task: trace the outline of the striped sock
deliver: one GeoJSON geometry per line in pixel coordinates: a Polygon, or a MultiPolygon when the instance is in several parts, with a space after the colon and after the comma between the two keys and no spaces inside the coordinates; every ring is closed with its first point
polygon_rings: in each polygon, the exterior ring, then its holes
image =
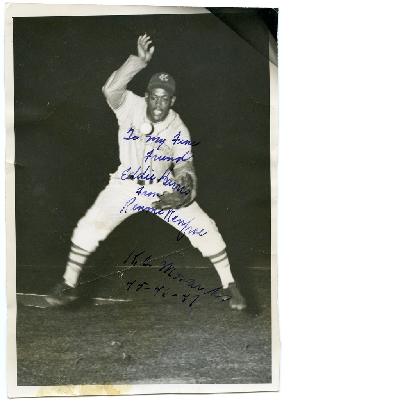
{"type": "Polygon", "coordinates": [[[214,255],[209,257],[220,277],[223,287],[227,287],[229,284],[234,282],[234,279],[231,273],[229,260],[225,248],[224,250],[214,255]]]}
{"type": "Polygon", "coordinates": [[[69,255],[64,276],[63,276],[65,281],[69,286],[74,287],[76,286],[82,268],[85,263],[87,258],[91,253],[72,243],[71,249],[69,255]]]}

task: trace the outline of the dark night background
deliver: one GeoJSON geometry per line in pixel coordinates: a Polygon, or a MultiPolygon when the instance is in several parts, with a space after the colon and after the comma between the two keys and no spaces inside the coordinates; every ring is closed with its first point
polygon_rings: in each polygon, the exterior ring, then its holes
{"type": "MultiPolygon", "coordinates": [[[[269,121],[268,35],[261,42],[259,33],[266,32],[261,18],[255,13],[247,13],[245,33],[249,38],[254,32],[259,40],[252,43],[239,35],[218,14],[74,17],[14,18],[16,219],[17,251],[17,289],[22,280],[30,279],[33,292],[37,283],[46,279],[50,268],[63,272],[70,245],[70,237],[76,224],[108,182],[109,176],[119,165],[116,118],[106,102],[101,90],[108,77],[132,54],[137,54],[137,37],[145,32],[150,35],[155,46],[155,54],[150,64],[133,79],[128,88],[143,97],[149,77],[156,72],[169,71],[177,80],[177,101],[174,107],[190,130],[192,139],[202,143],[193,148],[198,179],[198,204],[215,220],[226,244],[235,277],[247,274],[246,267],[269,266],[270,254],[269,121]],[[40,273],[30,274],[29,267],[38,265],[40,273]]],[[[186,239],[176,242],[177,231],[153,215],[142,213],[130,217],[110,235],[88,262],[101,268],[120,264],[133,249],[148,250],[154,257],[172,254],[168,259],[176,263],[209,264],[186,239]]]]}

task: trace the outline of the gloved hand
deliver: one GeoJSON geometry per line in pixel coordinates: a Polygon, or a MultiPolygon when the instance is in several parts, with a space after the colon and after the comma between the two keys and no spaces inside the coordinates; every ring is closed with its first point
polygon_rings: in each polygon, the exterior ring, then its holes
{"type": "Polygon", "coordinates": [[[160,197],[159,201],[152,203],[152,207],[161,210],[175,209],[187,206],[193,202],[195,197],[194,184],[194,180],[190,174],[182,175],[175,178],[174,181],[175,185],[172,184],[171,186],[175,186],[172,193],[170,192],[164,191],[160,197]]]}

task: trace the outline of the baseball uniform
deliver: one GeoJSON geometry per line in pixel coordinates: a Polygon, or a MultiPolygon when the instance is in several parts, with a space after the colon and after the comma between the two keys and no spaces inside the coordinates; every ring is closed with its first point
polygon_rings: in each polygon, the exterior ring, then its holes
{"type": "MultiPolygon", "coordinates": [[[[99,195],[94,204],[79,222],[73,233],[72,242],[78,246],[92,253],[96,249],[100,241],[104,240],[112,230],[132,214],[136,213],[141,208],[136,206],[151,207],[152,203],[158,201],[158,197],[137,194],[138,189],[143,186],[146,191],[161,194],[165,191],[173,191],[172,187],[168,186],[166,178],[157,182],[173,165],[172,160],[178,160],[175,164],[175,168],[182,170],[194,177],[193,157],[190,145],[180,143],[190,142],[189,132],[179,115],[171,108],[166,119],[154,125],[154,131],[151,136],[147,136],[140,132],[140,126],[144,123],[150,123],[146,113],[147,105],[144,98],[138,96],[126,89],[123,101],[119,108],[115,109],[110,105],[117,118],[119,127],[118,133],[119,153],[121,163],[117,171],[111,174],[109,184],[99,195]],[[133,177],[148,178],[152,177],[157,179],[140,179],[141,183],[136,179],[130,179],[129,174],[133,177]],[[180,142],[171,142],[179,132],[180,142]],[[130,207],[124,205],[135,197],[130,207]]],[[[173,212],[166,210],[144,210],[153,213],[168,223],[181,231],[184,222],[190,221],[190,229],[185,230],[186,235],[194,247],[207,257],[220,253],[226,247],[214,221],[202,210],[195,200],[189,206],[178,209],[173,212]]],[[[106,84],[105,91],[110,89],[106,84]]]]}
{"type": "MultiPolygon", "coordinates": [[[[109,77],[103,89],[107,102],[115,114],[118,122],[118,137],[120,165],[116,171],[110,175],[109,183],[99,195],[92,206],[78,223],[73,232],[71,250],[69,255],[63,283],[53,291],[53,296],[49,296],[48,300],[51,305],[61,304],[60,295],[66,288],[75,287],[82,268],[87,258],[108,235],[121,223],[131,215],[141,211],[154,214],[177,229],[177,241],[185,235],[194,247],[211,260],[221,279],[223,287],[227,289],[232,297],[231,307],[241,309],[245,307],[245,302],[234,282],[225,248],[225,244],[214,221],[202,210],[195,200],[196,192],[196,177],[194,168],[190,134],[180,117],[171,107],[173,100],[158,109],[149,107],[149,97],[141,98],[125,88],[134,76],[147,65],[141,58],[131,55],[125,63],[109,77]],[[183,199],[184,206],[166,209],[157,206],[171,193],[183,199]],[[149,118],[149,112],[153,112],[153,117],[149,118]]],[[[155,99],[154,89],[166,88],[173,96],[175,89],[175,80],[167,73],[158,73],[150,79],[147,96],[151,93],[155,99]]],[[[164,99],[156,101],[169,101],[164,99]]]]}

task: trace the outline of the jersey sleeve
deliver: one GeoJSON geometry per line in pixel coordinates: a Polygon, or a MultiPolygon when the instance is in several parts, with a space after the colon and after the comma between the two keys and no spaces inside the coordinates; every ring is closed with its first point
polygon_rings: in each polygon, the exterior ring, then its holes
{"type": "Polygon", "coordinates": [[[119,108],[124,100],[126,93],[127,86],[134,76],[144,68],[148,65],[142,59],[137,56],[131,55],[121,67],[117,70],[112,73],[103,87],[102,90],[109,104],[114,108],[119,108]]]}

